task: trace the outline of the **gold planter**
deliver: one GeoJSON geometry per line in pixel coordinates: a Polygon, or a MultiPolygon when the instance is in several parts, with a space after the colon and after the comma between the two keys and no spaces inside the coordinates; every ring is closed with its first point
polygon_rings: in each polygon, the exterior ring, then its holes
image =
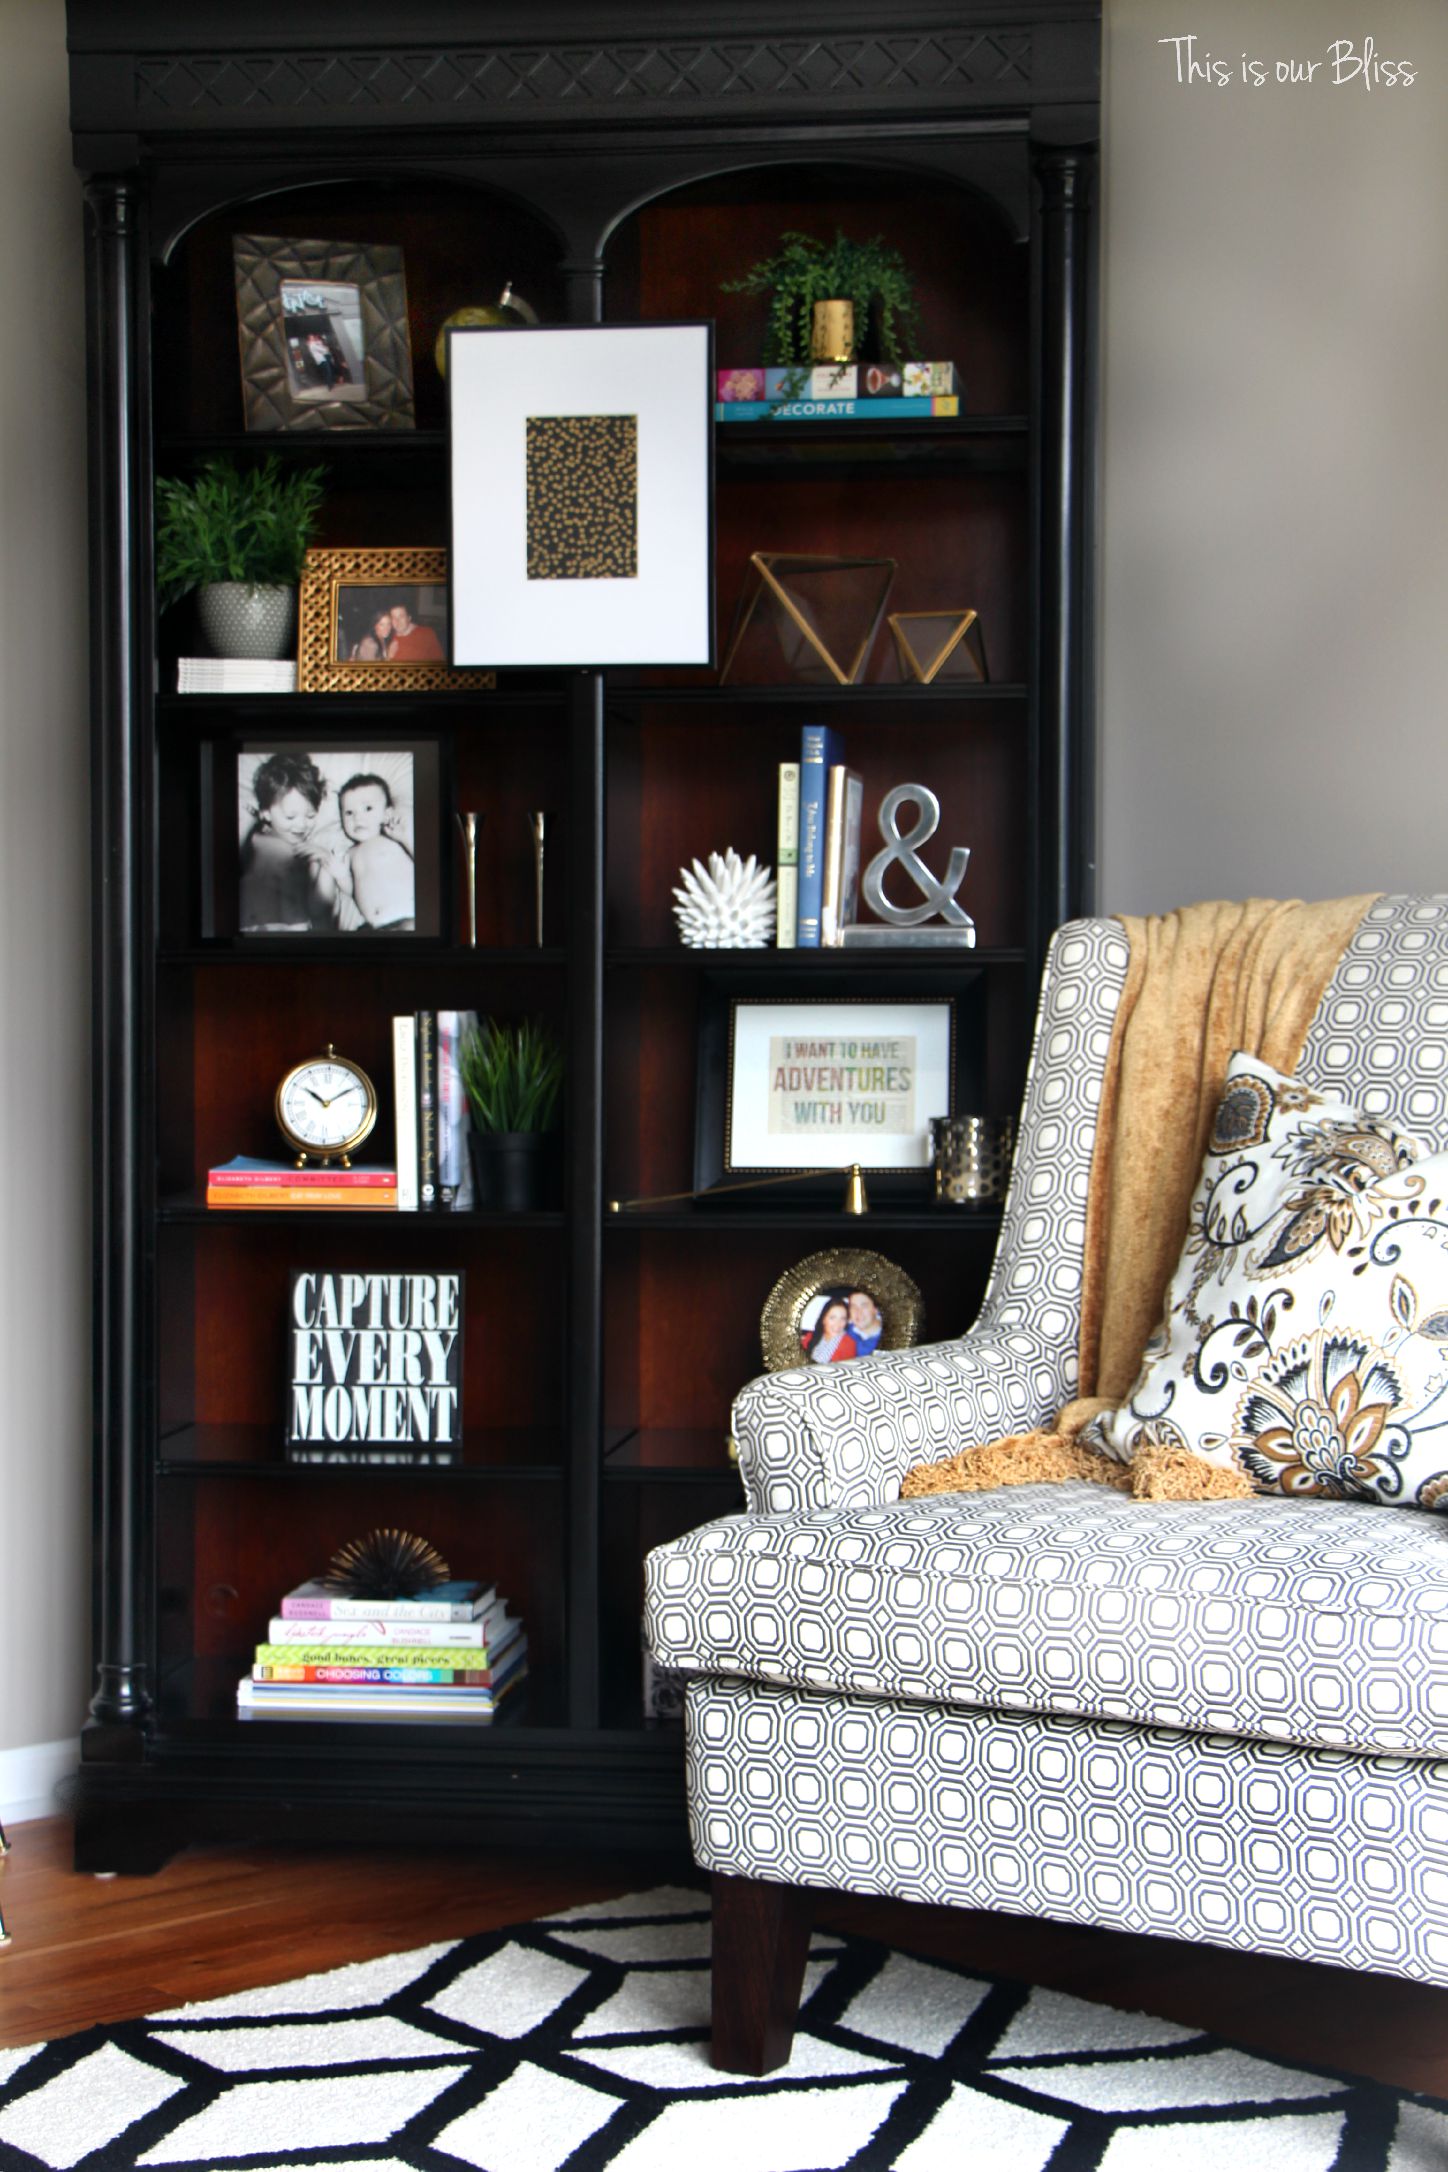
{"type": "Polygon", "coordinates": [[[847,300],[831,299],[813,303],[812,314],[811,353],[814,364],[844,365],[854,360],[855,346],[854,304],[847,300]]]}

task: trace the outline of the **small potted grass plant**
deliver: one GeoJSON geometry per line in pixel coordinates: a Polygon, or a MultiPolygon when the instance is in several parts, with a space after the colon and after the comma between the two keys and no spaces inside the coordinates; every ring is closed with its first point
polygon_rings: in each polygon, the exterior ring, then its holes
{"type": "Polygon", "coordinates": [[[286,469],[276,454],[243,469],[224,455],[203,460],[192,479],[158,478],[156,485],[156,581],[162,610],[195,592],[203,634],[216,656],[272,659],[288,654],[295,636],[297,588],[306,552],[315,529],[324,487],[322,468],[286,469]]]}
{"type": "Polygon", "coordinates": [[[920,333],[912,278],[901,252],[878,236],[858,242],[839,232],[828,242],[794,230],[782,233],[779,250],[721,288],[724,292],[769,294],[770,302],[764,364],[796,369],[802,378],[809,365],[846,365],[856,360],[873,328],[882,360],[898,366],[920,350],[920,333]]]}
{"type": "Polygon", "coordinates": [[[458,1059],[471,1120],[469,1144],[479,1208],[522,1212],[539,1206],[543,1189],[543,1158],[546,1139],[556,1122],[563,1077],[563,1056],[549,1029],[532,1019],[510,1026],[488,1019],[462,1035],[458,1059]]]}

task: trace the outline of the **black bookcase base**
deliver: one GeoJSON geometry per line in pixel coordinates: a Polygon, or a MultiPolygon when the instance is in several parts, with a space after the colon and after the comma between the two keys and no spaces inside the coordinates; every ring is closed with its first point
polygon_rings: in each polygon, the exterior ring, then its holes
{"type": "Polygon", "coordinates": [[[683,1866],[688,1857],[681,1735],[662,1731],[637,1735],[515,1736],[497,1751],[473,1747],[455,1756],[402,1754],[394,1747],[287,1745],[235,1755],[209,1751],[145,1754],[140,1762],[104,1762],[105,1750],[83,1738],[83,1760],[75,1786],[75,1868],[86,1873],[152,1874],[186,1846],[203,1842],[277,1842],[418,1848],[467,1847],[577,1851],[595,1855],[647,1853],[683,1866]]]}

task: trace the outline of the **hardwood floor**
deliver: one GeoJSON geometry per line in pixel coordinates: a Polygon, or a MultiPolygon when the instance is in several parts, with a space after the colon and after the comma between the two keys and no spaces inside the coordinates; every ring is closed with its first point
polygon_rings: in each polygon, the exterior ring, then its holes
{"type": "MultiPolygon", "coordinates": [[[[688,1862],[548,1856],[304,1850],[266,1846],[190,1850],[151,1879],[97,1880],[72,1873],[68,1822],[52,1818],[16,1827],[0,1879],[0,1906],[13,1943],[0,1950],[0,2047],[23,2044],[182,2003],[531,1918],[574,1903],[604,1898],[692,1873],[688,1862]]],[[[1379,1977],[1120,1934],[847,1896],[821,1898],[818,1921],[928,1955],[1200,2026],[1264,2053],[1364,2074],[1388,2083],[1448,2096],[1448,1992],[1379,1977]]]]}

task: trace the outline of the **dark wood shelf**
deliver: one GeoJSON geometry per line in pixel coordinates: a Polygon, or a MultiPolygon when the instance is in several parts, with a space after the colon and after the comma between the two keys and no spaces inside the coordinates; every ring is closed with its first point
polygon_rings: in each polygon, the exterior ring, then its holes
{"type": "MultiPolygon", "coordinates": [[[[369,719],[392,723],[403,718],[418,720],[419,731],[425,720],[444,715],[455,729],[471,714],[484,711],[482,722],[494,723],[497,713],[518,707],[560,709],[563,697],[555,674],[541,673],[526,679],[510,671],[497,687],[405,693],[372,692],[316,693],[185,693],[162,689],[155,697],[158,715],[164,720],[186,719],[206,725],[213,736],[263,725],[269,730],[330,725],[353,735],[369,719]]],[[[175,675],[174,662],[162,667],[172,679],[175,675]]]]}
{"type": "Polygon", "coordinates": [[[463,1462],[452,1465],[295,1464],[286,1462],[278,1426],[188,1425],[162,1435],[158,1445],[157,1470],[161,1476],[239,1476],[288,1482],[343,1479],[403,1483],[476,1481],[561,1483],[564,1475],[561,1435],[555,1430],[521,1428],[473,1429],[463,1438],[463,1462]]]}
{"type": "Polygon", "coordinates": [[[494,948],[485,945],[469,946],[421,937],[368,937],[352,938],[264,937],[221,937],[157,950],[157,963],[160,968],[245,967],[271,963],[293,968],[322,966],[326,968],[428,963],[483,969],[553,968],[566,964],[567,952],[561,947],[494,948]]]}
{"type": "Polygon", "coordinates": [[[605,1456],[604,1477],[610,1483],[650,1484],[655,1483],[702,1485],[743,1494],[738,1464],[728,1455],[727,1438],[722,1432],[702,1429],[637,1428],[625,1434],[605,1456]]]}
{"type": "MultiPolygon", "coordinates": [[[[788,682],[757,684],[677,683],[609,673],[606,680],[606,699],[613,704],[691,704],[724,712],[728,708],[775,706],[852,709],[889,707],[906,712],[967,703],[1026,703],[1030,688],[1020,682],[936,682],[925,684],[897,680],[846,686],[814,682],[788,682]]],[[[871,727],[889,720],[872,716],[871,727]]],[[[298,697],[271,697],[278,701],[298,697]]]]}
{"type": "Polygon", "coordinates": [[[451,1211],[401,1212],[395,1208],[263,1207],[224,1208],[210,1207],[200,1195],[162,1198],[157,1210],[157,1220],[164,1225],[197,1226],[209,1224],[275,1226],[285,1223],[341,1223],[369,1228],[405,1229],[439,1233],[473,1230],[510,1231],[563,1229],[567,1219],[561,1210],[543,1209],[526,1212],[451,1211]]]}
{"type": "Polygon", "coordinates": [[[868,971],[880,968],[947,970],[1020,967],[1028,961],[1023,948],[913,948],[905,946],[876,949],[832,948],[806,949],[793,948],[703,949],[677,944],[654,946],[620,946],[606,949],[603,962],[608,969],[646,969],[673,968],[746,970],[764,975],[822,971],[836,973],[868,971]]]}
{"type": "Polygon", "coordinates": [[[626,1209],[616,1214],[604,1212],[605,1231],[765,1231],[828,1232],[839,1242],[864,1243],[870,1231],[946,1232],[993,1236],[1001,1224],[1000,1207],[969,1209],[881,1204],[860,1217],[844,1215],[836,1202],[822,1202],[813,1207],[731,1206],[701,1202],[692,1206],[626,1209]]]}
{"type": "Polygon", "coordinates": [[[1029,419],[1015,416],[964,416],[911,419],[775,420],[716,424],[716,454],[720,470],[768,468],[779,464],[825,476],[854,475],[878,476],[882,469],[926,469],[942,476],[1024,470],[1029,454],[1029,419]]]}

